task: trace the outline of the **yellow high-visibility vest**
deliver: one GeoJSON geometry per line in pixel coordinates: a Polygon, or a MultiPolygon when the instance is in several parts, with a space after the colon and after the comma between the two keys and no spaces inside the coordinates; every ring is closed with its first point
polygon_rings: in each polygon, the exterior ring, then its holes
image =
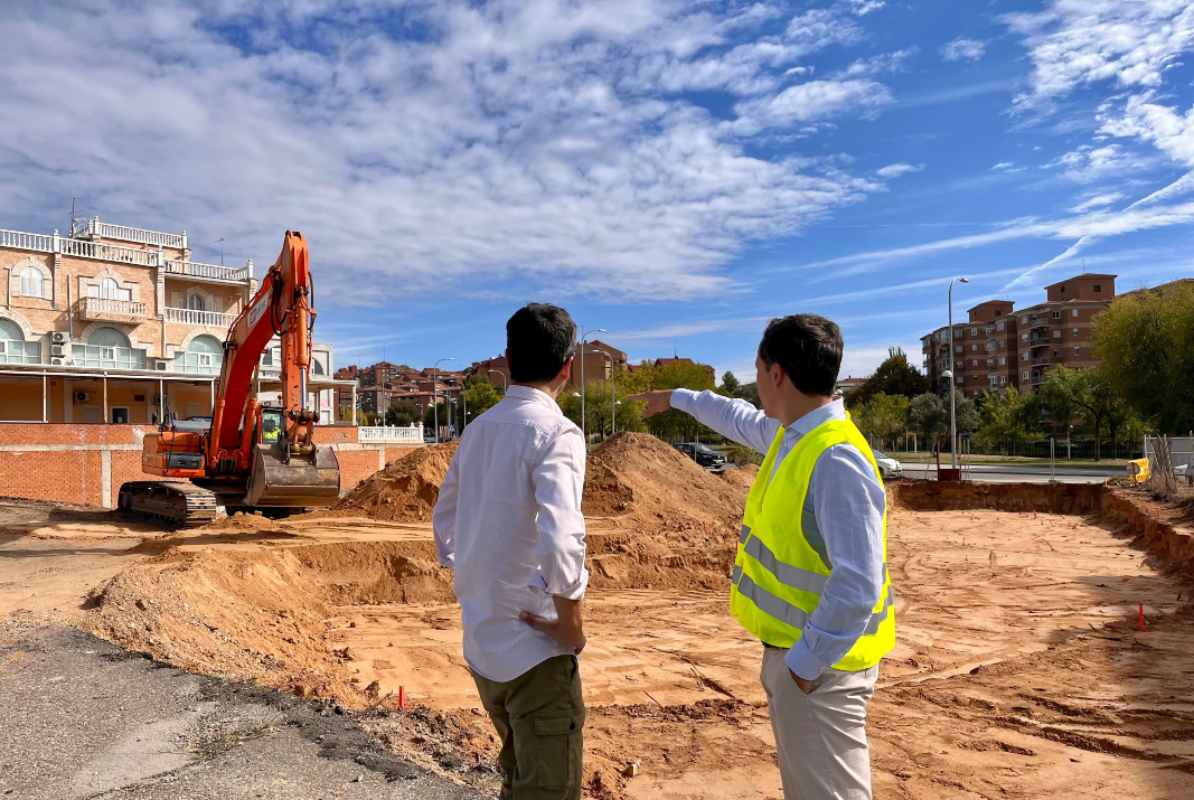
{"type": "MultiPolygon", "coordinates": [[[[773,469],[786,431],[779,429],[748,495],[732,579],[730,611],[740,624],[766,644],[787,649],[802,637],[805,623],[817,606],[831,570],[806,537],[803,522],[812,473],[822,453],[838,444],[851,444],[865,456],[882,486],[881,474],[869,444],[849,419],[827,421],[803,436],[777,469],[773,469]]],[[[846,671],[861,671],[876,665],[895,645],[895,612],[890,580],[887,570],[887,513],[883,518],[884,586],[865,632],[834,668],[846,671]]]]}

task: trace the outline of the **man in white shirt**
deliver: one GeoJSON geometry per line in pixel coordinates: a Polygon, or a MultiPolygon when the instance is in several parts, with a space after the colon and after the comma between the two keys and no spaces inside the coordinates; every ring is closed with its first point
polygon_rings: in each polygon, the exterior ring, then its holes
{"type": "Polygon", "coordinates": [[[578,800],[581,795],[582,729],[585,717],[577,657],[585,645],[580,604],[589,578],[584,565],[586,528],[581,509],[586,457],[582,433],[561,411],[555,399],[570,378],[576,327],[564,308],[532,303],[516,312],[507,323],[507,360],[511,382],[503,400],[468,425],[440,492],[432,520],[440,562],[454,571],[454,589],[462,610],[464,656],[472,672],[482,701],[501,739],[502,800],[578,800]]]}

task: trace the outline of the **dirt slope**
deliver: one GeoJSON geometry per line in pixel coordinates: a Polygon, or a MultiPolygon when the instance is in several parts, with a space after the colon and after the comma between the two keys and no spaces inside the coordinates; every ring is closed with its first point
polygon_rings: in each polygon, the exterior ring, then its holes
{"type": "Polygon", "coordinates": [[[335,505],[334,510],[362,512],[373,519],[413,522],[429,520],[451,461],[457,449],[457,443],[453,442],[420,448],[388,464],[385,468],[364,481],[335,505]]]}

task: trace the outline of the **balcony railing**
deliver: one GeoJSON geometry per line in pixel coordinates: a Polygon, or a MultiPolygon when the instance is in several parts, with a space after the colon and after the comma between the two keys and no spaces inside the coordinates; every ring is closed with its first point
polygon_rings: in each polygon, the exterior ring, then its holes
{"type": "Polygon", "coordinates": [[[82,226],[77,226],[73,232],[76,236],[81,234],[182,250],[187,248],[187,233],[175,234],[102,222],[98,217],[92,217],[82,226]]]}
{"type": "Polygon", "coordinates": [[[378,426],[358,427],[358,443],[364,443],[393,444],[424,443],[423,425],[413,425],[411,426],[378,426]]]}
{"type": "Polygon", "coordinates": [[[235,320],[237,315],[228,313],[191,309],[167,307],[164,312],[168,322],[224,329],[229,328],[235,320]]]}
{"type": "Polygon", "coordinates": [[[54,236],[3,229],[0,229],[0,246],[5,247],[45,252],[54,252],[54,236]]]}
{"type": "Polygon", "coordinates": [[[228,267],[221,265],[190,261],[167,260],[165,266],[167,274],[181,275],[199,278],[241,282],[247,281],[251,276],[251,261],[245,267],[228,267]]]}
{"type": "Polygon", "coordinates": [[[101,321],[115,321],[120,322],[144,320],[147,316],[146,305],[140,302],[94,297],[81,298],[77,306],[79,317],[86,320],[101,321]]]}
{"type": "Polygon", "coordinates": [[[84,240],[58,237],[59,251],[65,255],[76,257],[118,262],[141,266],[153,267],[158,265],[158,252],[131,248],[84,240]]]}

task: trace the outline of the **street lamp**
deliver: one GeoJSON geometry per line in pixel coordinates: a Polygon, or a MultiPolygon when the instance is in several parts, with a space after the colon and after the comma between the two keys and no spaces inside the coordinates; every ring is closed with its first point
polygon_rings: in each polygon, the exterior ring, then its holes
{"type": "Polygon", "coordinates": [[[585,333],[583,327],[581,328],[580,349],[581,373],[580,387],[581,395],[582,437],[585,441],[587,448],[586,419],[586,409],[585,400],[586,390],[584,370],[585,358],[584,347],[588,335],[603,333],[608,333],[607,329],[599,328],[585,333]]]}
{"type": "Polygon", "coordinates": [[[440,441],[439,435],[438,416],[437,387],[438,379],[438,365],[445,361],[452,361],[455,357],[446,357],[437,360],[433,366],[433,413],[435,429],[434,435],[437,445],[440,441]]]}
{"type": "Polygon", "coordinates": [[[508,390],[508,378],[505,373],[498,370],[489,369],[487,372],[489,374],[496,374],[503,378],[503,394],[508,390]]]}
{"type": "Polygon", "coordinates": [[[955,352],[954,339],[954,328],[952,318],[952,291],[955,282],[965,284],[969,283],[968,278],[960,277],[950,281],[948,291],[948,306],[949,339],[950,411],[951,455],[953,470],[958,470],[956,415],[956,405],[954,356],[955,352]]]}

